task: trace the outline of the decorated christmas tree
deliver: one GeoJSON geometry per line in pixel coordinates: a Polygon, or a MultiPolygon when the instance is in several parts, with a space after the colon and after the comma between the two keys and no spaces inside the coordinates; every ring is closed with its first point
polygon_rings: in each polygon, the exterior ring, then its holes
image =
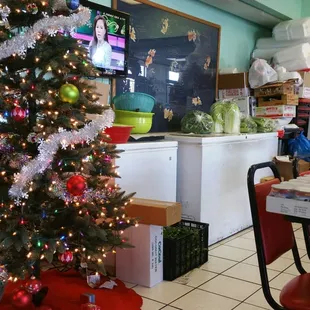
{"type": "Polygon", "coordinates": [[[108,252],[114,252],[116,248],[129,246],[122,236],[122,231],[136,222],[126,216],[125,207],[133,195],[126,195],[115,185],[111,185],[111,178],[118,177],[113,160],[118,157],[119,152],[115,146],[106,142],[108,138],[102,131],[111,126],[114,118],[114,112],[100,105],[99,94],[87,81],[87,77],[95,77],[98,73],[88,58],[88,52],[72,35],[75,29],[89,21],[90,12],[76,1],[54,0],[0,0],[0,175],[0,266],[0,282],[5,283],[9,276],[12,280],[38,275],[41,267],[50,264],[57,268],[86,267],[104,274],[104,258],[108,252]]]}

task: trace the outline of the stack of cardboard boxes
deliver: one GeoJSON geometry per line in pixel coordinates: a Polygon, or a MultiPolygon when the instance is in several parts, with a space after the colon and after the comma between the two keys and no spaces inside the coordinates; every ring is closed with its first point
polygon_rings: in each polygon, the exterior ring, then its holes
{"type": "MultiPolygon", "coordinates": [[[[171,226],[181,221],[182,217],[182,207],[180,203],[176,202],[171,202],[134,198],[130,204],[126,205],[125,209],[127,216],[138,220],[139,226],[126,229],[122,236],[129,241],[133,248],[123,249],[125,250],[118,249],[115,256],[114,254],[108,255],[104,262],[108,272],[123,281],[149,287],[151,287],[163,281],[163,227],[171,226]]],[[[108,186],[115,186],[115,179],[110,177],[108,186]]],[[[115,159],[113,163],[115,166],[115,159]]]]}
{"type": "MultiPolygon", "coordinates": [[[[219,100],[234,100],[238,105],[242,113],[248,116],[266,117],[275,118],[294,118],[296,115],[296,107],[299,101],[297,90],[295,86],[296,82],[295,80],[270,84],[268,84],[254,90],[254,91],[250,89],[247,72],[240,73],[219,75],[219,80],[218,84],[219,92],[219,100]]],[[[309,92],[309,99],[310,97],[310,71],[309,74],[309,88],[304,88],[303,92],[309,92]]],[[[310,110],[310,104],[309,106],[309,112],[310,110]]]]}
{"type": "Polygon", "coordinates": [[[284,118],[294,118],[296,115],[296,107],[298,104],[298,94],[296,93],[295,80],[288,80],[290,81],[267,84],[254,90],[254,95],[257,99],[258,103],[258,106],[256,110],[256,117],[284,118]]]}
{"type": "Polygon", "coordinates": [[[118,250],[116,254],[116,277],[126,282],[137,284],[148,287],[151,287],[163,281],[163,227],[175,224],[181,221],[181,215],[182,211],[181,204],[176,202],[168,202],[135,198],[132,203],[126,206],[126,212],[129,217],[138,218],[139,222],[139,226],[130,228],[124,231],[123,237],[129,240],[133,248],[122,250],[118,250]]]}
{"type": "Polygon", "coordinates": [[[251,92],[248,79],[248,72],[243,72],[241,73],[229,74],[225,74],[219,75],[218,90],[219,88],[219,96],[218,96],[220,100],[234,100],[238,105],[240,109],[241,113],[242,113],[248,116],[254,116],[256,103],[255,98],[251,96],[251,92]]]}

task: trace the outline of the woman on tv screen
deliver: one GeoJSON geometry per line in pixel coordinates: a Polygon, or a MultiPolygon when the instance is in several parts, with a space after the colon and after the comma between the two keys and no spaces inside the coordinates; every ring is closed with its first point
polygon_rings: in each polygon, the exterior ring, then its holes
{"type": "Polygon", "coordinates": [[[89,52],[93,65],[100,68],[109,69],[111,65],[112,52],[112,48],[108,41],[108,33],[107,24],[105,19],[102,15],[97,15],[94,21],[93,30],[93,38],[89,46],[89,52]]]}

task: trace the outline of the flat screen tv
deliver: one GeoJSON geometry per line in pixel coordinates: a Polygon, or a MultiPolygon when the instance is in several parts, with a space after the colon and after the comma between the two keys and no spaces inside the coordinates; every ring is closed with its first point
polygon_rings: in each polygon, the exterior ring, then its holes
{"type": "Polygon", "coordinates": [[[107,7],[84,0],[79,2],[91,10],[91,19],[89,24],[78,28],[74,36],[77,39],[88,49],[90,58],[93,64],[100,72],[102,76],[123,77],[127,75],[128,68],[127,63],[129,44],[129,15],[125,13],[107,7]]]}

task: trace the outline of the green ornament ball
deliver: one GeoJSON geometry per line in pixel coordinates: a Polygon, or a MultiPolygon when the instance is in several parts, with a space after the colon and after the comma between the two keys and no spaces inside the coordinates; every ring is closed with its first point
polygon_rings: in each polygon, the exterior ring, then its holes
{"type": "Polygon", "coordinates": [[[65,84],[61,86],[59,93],[60,99],[64,102],[66,102],[72,104],[76,103],[78,100],[80,95],[79,90],[75,85],[71,84],[65,84]]]}

